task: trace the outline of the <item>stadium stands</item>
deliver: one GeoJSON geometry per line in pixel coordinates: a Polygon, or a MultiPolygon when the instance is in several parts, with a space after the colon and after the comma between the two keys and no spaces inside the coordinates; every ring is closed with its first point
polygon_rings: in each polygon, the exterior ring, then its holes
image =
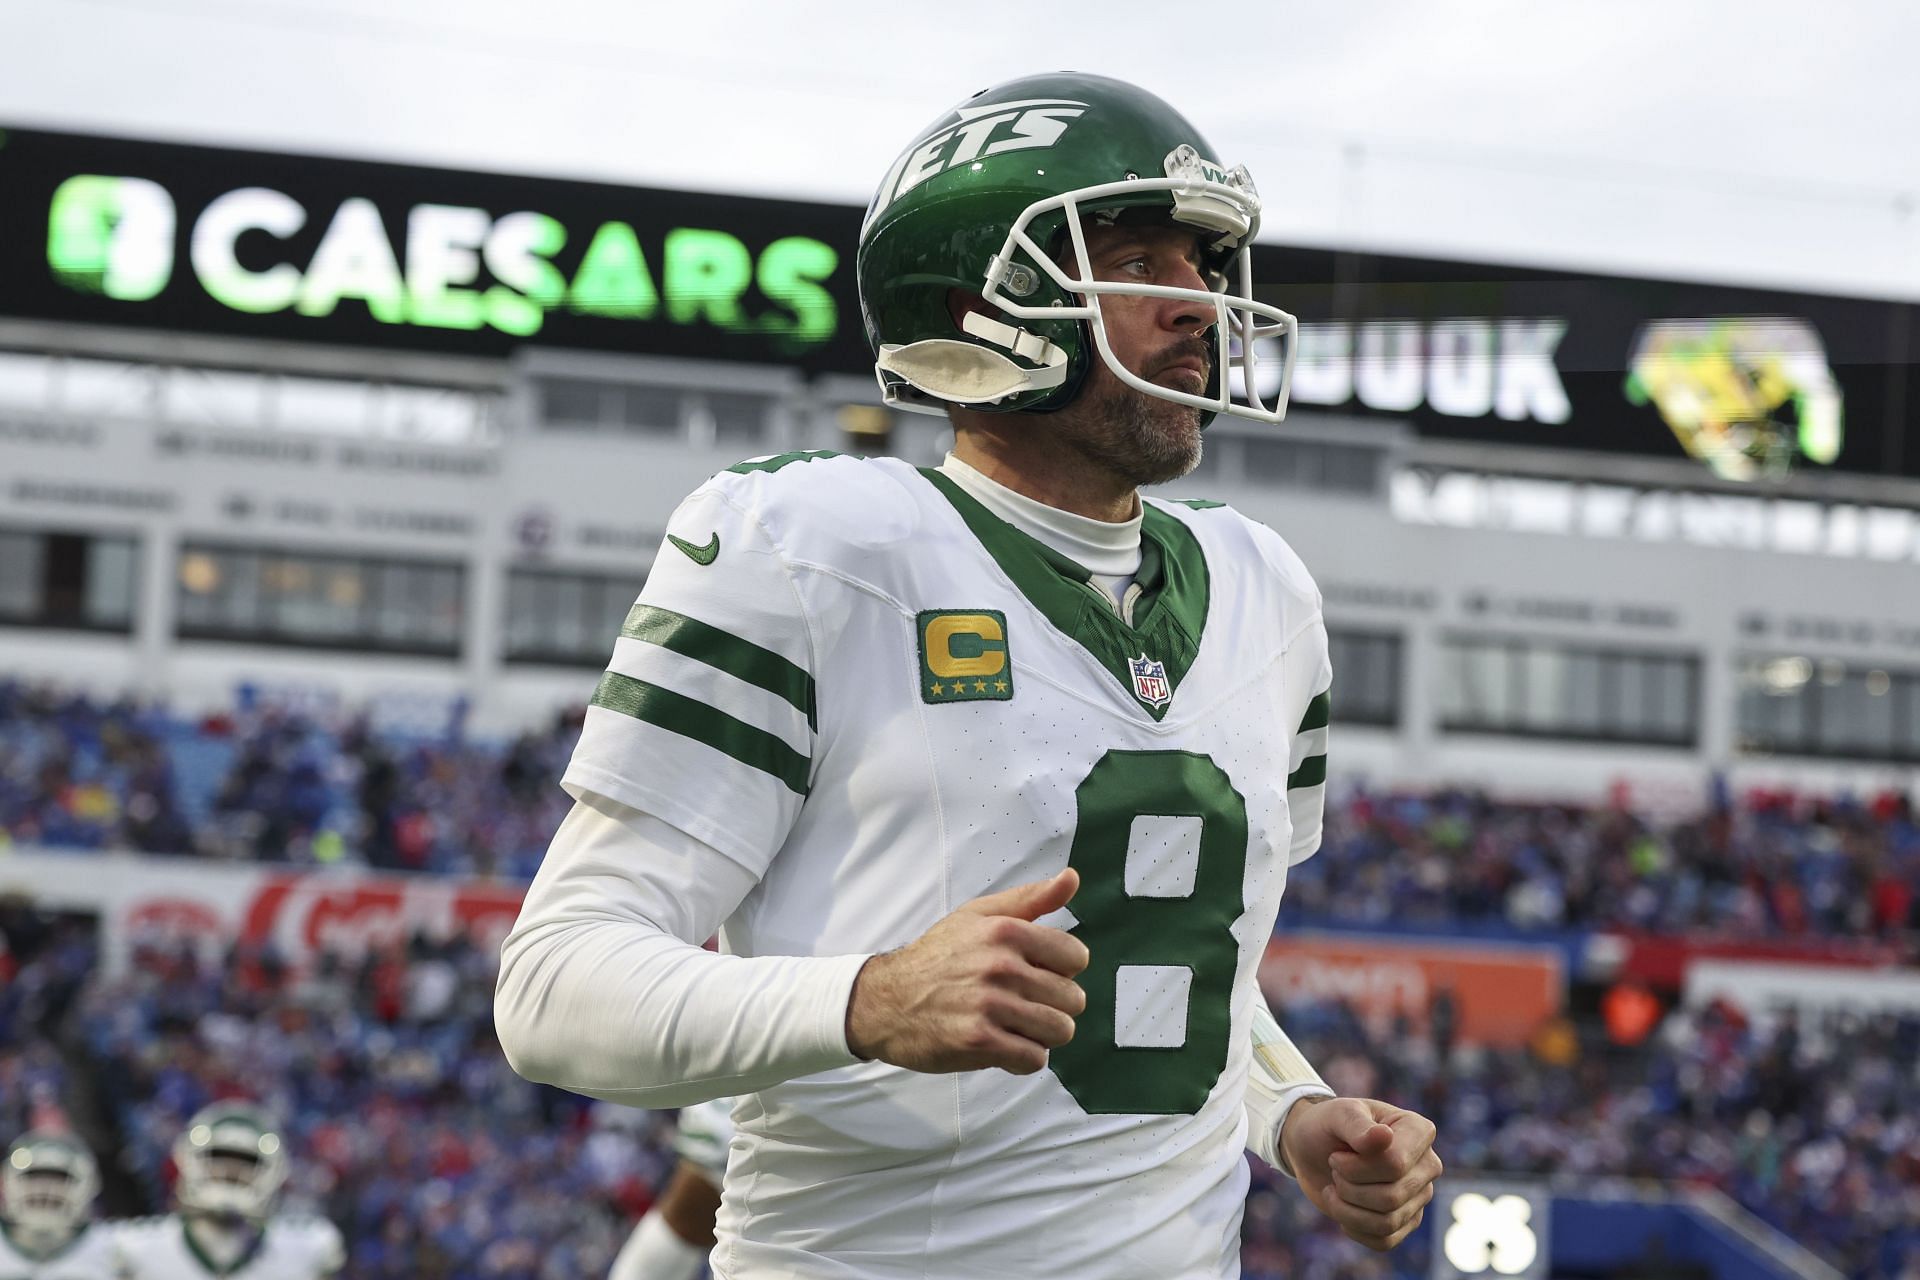
{"type": "MultiPolygon", "coordinates": [[[[0,1137],[64,1116],[109,1157],[106,1208],[118,1215],[153,1211],[167,1199],[167,1149],[184,1118],[213,1097],[253,1095],[285,1118],[296,1159],[291,1201],[326,1213],[348,1234],[356,1277],[540,1277],[600,1274],[672,1161],[662,1121],[524,1083],[505,1066],[490,1026],[495,955],[455,935],[297,967],[263,946],[217,957],[150,947],[119,975],[97,962],[87,927],[0,901],[0,1137]]],[[[1339,1000],[1304,1000],[1283,1011],[1291,1032],[1340,1091],[1395,1098],[1437,1120],[1449,1168],[1577,1178],[1655,1178],[1719,1189],[1860,1280],[1915,1280],[1920,1262],[1920,1017],[1751,1017],[1724,1003],[1672,1011],[1642,1045],[1623,1048],[1590,1009],[1519,1048],[1470,1043],[1451,1023],[1365,1013],[1339,1000]]],[[[578,725],[565,720],[506,744],[382,737],[353,721],[334,725],[258,707],[188,724],[155,707],[0,684],[0,833],[23,844],[520,877],[530,874],[567,800],[553,785],[578,725]]],[[[1512,932],[1612,925],[1659,932],[1878,938],[1913,947],[1920,833],[1905,801],[1745,796],[1692,818],[1660,820],[1621,809],[1518,805],[1467,794],[1387,795],[1359,791],[1337,804],[1323,853],[1293,872],[1283,924],[1495,925],[1512,932]]],[[[1276,1174],[1256,1166],[1242,1252],[1249,1280],[1425,1276],[1426,1235],[1388,1262],[1344,1240],[1276,1174]]]]}
{"type": "MultiPolygon", "coordinates": [[[[298,973],[265,952],[238,952],[213,965],[186,955],[147,951],[124,979],[91,974],[64,1027],[22,1016],[20,1000],[0,1000],[9,1048],[0,1051],[0,1124],[70,1115],[117,1156],[116,1212],[150,1211],[165,1204],[167,1150],[185,1117],[214,1097],[255,1096],[286,1119],[296,1158],[290,1202],[327,1213],[348,1233],[357,1277],[528,1277],[599,1274],[672,1162],[660,1121],[522,1082],[506,1068],[489,1027],[494,958],[462,944],[417,943],[402,951],[298,973]]],[[[1405,1099],[1441,1124],[1450,1169],[1572,1176],[1661,1177],[1718,1188],[1863,1280],[1905,1280],[1920,1263],[1919,1018],[1757,1023],[1721,1007],[1670,1017],[1655,1041],[1628,1052],[1585,1034],[1570,1061],[1454,1043],[1389,1022],[1368,1022],[1337,1002],[1289,1008],[1288,1025],[1338,1089],[1405,1099]]],[[[1425,1274],[1416,1250],[1387,1263],[1343,1239],[1276,1175],[1256,1165],[1242,1254],[1249,1280],[1425,1274]]],[[[45,943],[6,990],[42,993],[74,978],[76,935],[45,943]]]]}
{"type": "MultiPolygon", "coordinates": [[[[137,701],[111,703],[0,680],[0,838],[61,848],[133,850],[305,864],[343,861],[377,868],[530,878],[568,802],[555,785],[579,728],[569,717],[505,743],[470,742],[454,726],[439,738],[381,736],[355,718],[336,724],[260,706],[188,723],[137,701]]],[[[1285,918],[1418,926],[1487,921],[1522,929],[1613,927],[1658,931],[1901,938],[1920,927],[1920,823],[1903,795],[1803,800],[1777,793],[1719,798],[1701,814],[1663,821],[1622,809],[1516,804],[1467,793],[1388,794],[1349,789],[1330,810],[1324,852],[1291,874],[1285,918]]]]}

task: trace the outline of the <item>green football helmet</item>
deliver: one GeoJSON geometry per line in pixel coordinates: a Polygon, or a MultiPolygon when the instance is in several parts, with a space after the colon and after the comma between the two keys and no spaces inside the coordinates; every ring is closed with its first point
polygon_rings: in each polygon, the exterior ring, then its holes
{"type": "Polygon", "coordinates": [[[88,1148],[73,1136],[42,1129],[23,1134],[7,1150],[4,1166],[0,1166],[0,1219],[23,1234],[55,1241],[69,1239],[87,1223],[92,1202],[100,1187],[96,1161],[88,1148]]]}
{"type": "Polygon", "coordinates": [[[288,1171],[286,1150],[279,1133],[259,1108],[239,1101],[222,1101],[203,1108],[193,1116],[175,1142],[172,1153],[177,1172],[175,1195],[181,1209],[188,1213],[237,1216],[264,1222],[288,1171]]]}
{"type": "Polygon", "coordinates": [[[1197,131],[1164,101],[1130,84],[1094,75],[1058,73],[1016,79],[976,94],[921,131],[887,172],[864,218],[857,267],[861,306],[884,398],[903,409],[940,414],[953,404],[991,411],[1048,412],[1072,403],[1096,357],[1135,390],[1201,410],[1203,425],[1220,413],[1272,423],[1283,419],[1297,341],[1295,317],[1252,297],[1251,246],[1259,227],[1260,201],[1246,168],[1225,169],[1197,131]],[[1112,353],[1101,311],[1102,299],[1117,295],[1188,298],[1211,311],[1212,374],[1203,395],[1162,387],[1126,369],[1112,353]],[[1068,268],[1087,261],[1084,226],[1137,209],[1156,211],[1203,234],[1209,290],[1086,278],[1069,276],[1068,268]],[[981,295],[1005,320],[969,311],[957,329],[947,299],[954,289],[981,295]],[[1277,390],[1262,398],[1254,377],[1261,357],[1276,339],[1281,370],[1277,390]]]}

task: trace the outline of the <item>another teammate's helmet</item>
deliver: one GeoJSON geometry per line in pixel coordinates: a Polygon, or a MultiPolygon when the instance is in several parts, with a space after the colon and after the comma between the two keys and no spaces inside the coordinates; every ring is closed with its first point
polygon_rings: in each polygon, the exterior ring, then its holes
{"type": "Polygon", "coordinates": [[[901,408],[942,414],[950,403],[995,411],[1052,411],[1072,403],[1096,353],[1121,380],[1138,391],[1201,409],[1203,425],[1219,412],[1272,423],[1283,419],[1298,327],[1292,315],[1252,298],[1251,245],[1259,226],[1261,203],[1245,167],[1224,168],[1206,139],[1164,101],[1124,82],[1073,72],[1016,79],[972,96],[921,132],[888,171],[867,212],[860,239],[857,271],[862,309],[884,396],[901,408]],[[1101,298],[1117,294],[1188,298],[1212,313],[1213,374],[1204,395],[1158,386],[1123,367],[1111,350],[1101,313],[1101,298]],[[1130,210],[1154,211],[1203,235],[1209,290],[1090,279],[1083,226],[1130,210]],[[947,300],[954,289],[980,295],[1012,323],[970,312],[957,330],[947,300]],[[1258,358],[1279,364],[1277,379],[1254,377],[1258,358]]]}
{"type": "Polygon", "coordinates": [[[261,1111],[244,1103],[220,1102],[196,1112],[174,1145],[173,1156],[177,1172],[175,1195],[182,1211],[265,1219],[288,1170],[283,1140],[261,1111]]]}
{"type": "Polygon", "coordinates": [[[23,1232],[58,1238],[73,1236],[88,1220],[91,1203],[100,1188],[96,1161],[87,1147],[69,1135],[36,1129],[21,1136],[8,1150],[4,1166],[0,1171],[0,1218],[23,1232]]]}

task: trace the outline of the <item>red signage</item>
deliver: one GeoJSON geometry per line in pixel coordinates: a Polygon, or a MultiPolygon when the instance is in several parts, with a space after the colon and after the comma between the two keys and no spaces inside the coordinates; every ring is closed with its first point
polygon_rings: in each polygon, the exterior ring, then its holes
{"type": "Polygon", "coordinates": [[[1315,1000],[1344,1000],[1365,1015],[1389,1017],[1405,1013],[1424,1026],[1436,999],[1451,993],[1461,1040],[1505,1047],[1523,1045],[1540,1023],[1561,1010],[1566,987],[1561,955],[1554,948],[1376,937],[1365,935],[1305,932],[1278,936],[1269,943],[1258,977],[1264,993],[1276,1005],[1315,1000]]]}

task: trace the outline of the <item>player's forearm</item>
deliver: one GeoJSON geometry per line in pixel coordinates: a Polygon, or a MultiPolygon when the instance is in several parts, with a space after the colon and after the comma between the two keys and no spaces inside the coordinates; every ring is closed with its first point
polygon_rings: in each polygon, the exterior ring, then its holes
{"type": "Polygon", "coordinates": [[[505,946],[495,1004],[496,1030],[510,1064],[525,1078],[612,1101],[651,1108],[683,1106],[721,1096],[761,1089],[788,1079],[855,1062],[845,1042],[845,1010],[853,978],[866,957],[725,957],[625,922],[576,921],[517,931],[505,946]]]}
{"type": "Polygon", "coordinates": [[[676,1236],[656,1207],[642,1219],[616,1257],[607,1280],[695,1280],[700,1275],[709,1250],[692,1244],[676,1236]]]}

